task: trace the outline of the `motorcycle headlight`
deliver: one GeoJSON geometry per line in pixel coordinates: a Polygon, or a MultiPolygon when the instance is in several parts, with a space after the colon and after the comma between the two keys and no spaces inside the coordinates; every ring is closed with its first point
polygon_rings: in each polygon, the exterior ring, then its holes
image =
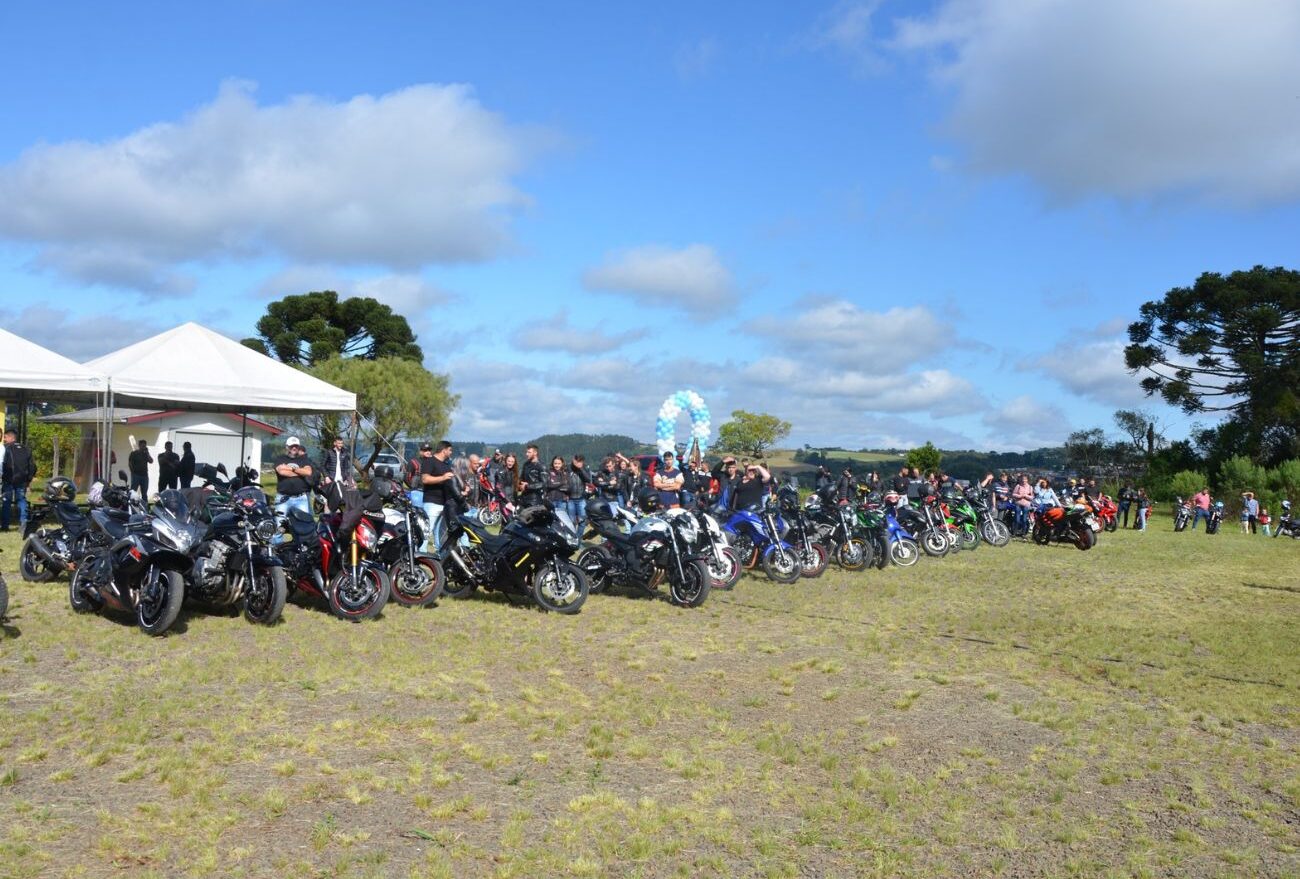
{"type": "Polygon", "coordinates": [[[255,529],[255,533],[259,540],[264,542],[268,542],[274,538],[278,527],[273,519],[264,519],[257,523],[255,529]]]}
{"type": "Polygon", "coordinates": [[[183,552],[187,551],[193,543],[193,537],[187,530],[175,527],[162,519],[154,519],[153,524],[153,530],[156,538],[161,542],[183,552]]]}

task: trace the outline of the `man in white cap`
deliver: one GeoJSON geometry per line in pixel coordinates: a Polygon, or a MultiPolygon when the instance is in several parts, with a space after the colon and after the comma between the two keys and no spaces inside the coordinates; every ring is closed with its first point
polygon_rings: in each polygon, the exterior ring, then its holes
{"type": "Polygon", "coordinates": [[[311,514],[311,507],[309,495],[312,487],[313,468],[300,439],[294,435],[286,439],[286,454],[278,457],[275,462],[275,470],[277,478],[276,510],[282,513],[292,506],[311,514]]]}

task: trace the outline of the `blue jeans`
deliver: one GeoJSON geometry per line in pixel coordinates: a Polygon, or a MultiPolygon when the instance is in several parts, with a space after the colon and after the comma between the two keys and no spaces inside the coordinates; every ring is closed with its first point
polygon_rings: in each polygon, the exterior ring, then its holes
{"type": "Polygon", "coordinates": [[[567,511],[574,524],[580,538],[585,529],[586,517],[586,498],[579,498],[577,499],[569,499],[567,503],[567,511]]]}
{"type": "Polygon", "coordinates": [[[1195,530],[1197,523],[1203,518],[1209,523],[1210,516],[1209,511],[1195,506],[1193,522],[1191,524],[1191,529],[1195,530]]]}
{"type": "Polygon", "coordinates": [[[133,491],[138,489],[141,497],[148,498],[148,474],[138,474],[132,473],[130,476],[130,489],[133,491]]]}
{"type": "Polygon", "coordinates": [[[1028,528],[1028,522],[1029,508],[1018,504],[1014,505],[1014,526],[1017,532],[1022,534],[1026,532],[1028,528]]]}
{"type": "MultiPolygon", "coordinates": [[[[310,515],[312,511],[309,495],[305,493],[295,496],[276,495],[274,508],[277,514],[283,516],[291,508],[297,508],[310,515]]],[[[282,542],[282,534],[276,533],[271,544],[276,545],[282,542]]]]}
{"type": "Polygon", "coordinates": [[[1137,514],[1135,528],[1142,531],[1146,530],[1146,523],[1148,511],[1148,507],[1139,507],[1137,514]]]}
{"type": "Polygon", "coordinates": [[[2,491],[3,502],[0,506],[0,526],[7,529],[10,525],[11,508],[16,502],[18,518],[18,524],[20,528],[25,527],[28,515],[28,505],[26,497],[27,486],[4,485],[2,491]]]}
{"type": "Polygon", "coordinates": [[[435,552],[441,557],[445,555],[442,545],[446,538],[447,529],[443,514],[445,505],[425,502],[423,506],[429,519],[429,531],[423,548],[423,552],[435,552]]]}

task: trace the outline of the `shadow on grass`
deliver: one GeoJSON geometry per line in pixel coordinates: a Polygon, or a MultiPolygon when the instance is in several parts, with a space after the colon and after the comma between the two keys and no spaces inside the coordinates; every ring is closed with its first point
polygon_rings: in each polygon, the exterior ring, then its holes
{"type": "Polygon", "coordinates": [[[1268,585],[1250,582],[1243,582],[1243,586],[1247,588],[1274,591],[1280,591],[1300,594],[1300,586],[1268,585]]]}

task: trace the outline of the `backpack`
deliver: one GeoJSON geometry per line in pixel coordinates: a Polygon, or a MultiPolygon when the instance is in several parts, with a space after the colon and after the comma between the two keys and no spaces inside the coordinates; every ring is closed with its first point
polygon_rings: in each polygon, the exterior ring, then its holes
{"type": "Polygon", "coordinates": [[[422,486],[420,479],[421,470],[420,463],[420,459],[417,457],[409,460],[407,463],[403,473],[402,481],[407,489],[412,490],[422,486]]]}

